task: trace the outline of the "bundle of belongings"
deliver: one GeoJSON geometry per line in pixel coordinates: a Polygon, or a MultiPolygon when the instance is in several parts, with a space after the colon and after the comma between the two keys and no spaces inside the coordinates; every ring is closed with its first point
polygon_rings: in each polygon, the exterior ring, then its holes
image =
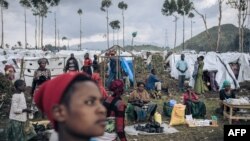
{"type": "Polygon", "coordinates": [[[224,100],[224,101],[229,104],[236,105],[249,105],[250,103],[250,101],[248,97],[242,97],[238,99],[231,98],[227,99],[224,100]]]}
{"type": "Polygon", "coordinates": [[[172,111],[175,104],[177,103],[176,100],[171,100],[168,102],[164,102],[163,107],[163,112],[165,116],[170,117],[171,117],[172,111]]]}
{"type": "Polygon", "coordinates": [[[149,133],[163,133],[164,128],[160,126],[161,125],[157,122],[151,122],[149,123],[148,123],[144,126],[143,126],[139,124],[136,126],[133,127],[138,131],[141,131],[149,133]]]}

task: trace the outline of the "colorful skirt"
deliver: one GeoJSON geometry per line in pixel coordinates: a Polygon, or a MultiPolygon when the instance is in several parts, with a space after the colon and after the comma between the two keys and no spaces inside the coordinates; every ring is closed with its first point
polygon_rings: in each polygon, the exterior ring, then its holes
{"type": "Polygon", "coordinates": [[[14,120],[10,120],[7,128],[8,141],[27,141],[36,136],[36,132],[35,134],[34,128],[27,126],[28,122],[27,120],[27,122],[23,122],[14,120]]]}

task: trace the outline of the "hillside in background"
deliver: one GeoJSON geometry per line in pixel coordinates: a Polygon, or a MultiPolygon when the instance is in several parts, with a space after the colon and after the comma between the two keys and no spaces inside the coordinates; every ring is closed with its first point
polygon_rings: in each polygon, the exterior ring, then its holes
{"type": "Polygon", "coordinates": [[[129,51],[135,50],[136,51],[146,50],[155,51],[163,51],[166,49],[153,45],[136,45],[134,46],[126,46],[125,49],[129,51]]]}
{"type": "MultiPolygon", "coordinates": [[[[208,31],[210,32],[212,41],[213,48],[211,49],[209,45],[209,41],[207,37],[206,31],[203,32],[190,39],[185,42],[185,49],[191,50],[202,51],[215,51],[216,47],[217,40],[218,26],[217,26],[210,28],[208,31]]],[[[232,24],[225,24],[221,26],[221,37],[219,51],[221,52],[234,51],[238,51],[239,45],[239,40],[238,27],[232,24]]],[[[249,52],[249,51],[250,43],[249,45],[250,37],[250,31],[249,29],[245,29],[245,35],[244,50],[245,52],[249,52]]],[[[182,50],[183,43],[174,50],[182,50]]]]}

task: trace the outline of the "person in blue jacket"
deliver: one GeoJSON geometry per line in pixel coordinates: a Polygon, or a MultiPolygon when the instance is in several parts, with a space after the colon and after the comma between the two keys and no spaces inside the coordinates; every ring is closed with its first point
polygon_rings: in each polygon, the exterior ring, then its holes
{"type": "Polygon", "coordinates": [[[153,69],[152,68],[151,73],[148,77],[146,81],[146,86],[147,90],[154,90],[161,91],[161,83],[160,79],[157,78],[155,69],[153,69]]]}

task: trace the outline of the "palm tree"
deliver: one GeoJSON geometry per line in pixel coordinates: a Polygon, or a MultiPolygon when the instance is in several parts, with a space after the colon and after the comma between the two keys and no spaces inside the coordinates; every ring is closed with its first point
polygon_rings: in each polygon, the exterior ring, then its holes
{"type": "Polygon", "coordinates": [[[107,22],[107,46],[109,49],[109,25],[108,27],[109,23],[109,15],[108,17],[109,13],[108,10],[109,8],[112,4],[111,0],[102,0],[101,6],[100,10],[101,8],[101,11],[103,11],[107,13],[107,18],[106,16],[107,22]]]}
{"type": "Polygon", "coordinates": [[[113,30],[113,46],[115,43],[115,37],[114,33],[115,35],[115,30],[117,30],[117,46],[118,44],[118,32],[120,28],[120,24],[119,26],[120,22],[119,20],[114,20],[116,21],[111,21],[109,25],[110,25],[113,30]]]}
{"type": "MultiPolygon", "coordinates": [[[[190,17],[191,21],[191,39],[190,42],[192,39],[192,33],[193,23],[193,19],[195,15],[192,13],[191,12],[188,16],[189,19],[190,17]]],[[[192,43],[191,42],[191,44],[192,44],[192,43]]]]}
{"type": "MultiPolygon", "coordinates": [[[[37,31],[37,27],[38,29],[37,22],[37,16],[40,14],[34,9],[32,9],[33,15],[34,17],[35,15],[35,48],[37,49],[39,42],[38,44],[37,31]]],[[[40,26],[40,23],[39,24],[40,26]]]]}
{"type": "Polygon", "coordinates": [[[190,0],[177,0],[177,2],[176,4],[175,0],[168,1],[170,0],[165,0],[164,5],[163,3],[162,14],[168,16],[175,14],[173,13],[176,13],[183,16],[183,51],[185,46],[184,44],[185,38],[185,16],[191,14],[191,12],[193,9],[193,2],[190,2],[190,0]]]}
{"type": "Polygon", "coordinates": [[[82,47],[81,43],[82,35],[82,27],[81,29],[82,21],[82,17],[81,16],[83,12],[82,13],[82,9],[80,9],[76,12],[79,14],[80,18],[80,50],[82,49],[81,46],[82,47]]]}
{"type": "Polygon", "coordinates": [[[29,0],[20,0],[20,2],[19,2],[24,8],[24,14],[25,22],[24,20],[25,24],[25,48],[27,48],[27,32],[26,19],[26,9],[31,8],[32,5],[31,4],[29,0]]]}
{"type": "Polygon", "coordinates": [[[125,22],[124,12],[128,7],[128,6],[125,2],[121,1],[123,2],[119,2],[118,7],[119,8],[122,10],[123,26],[123,48],[125,45],[125,36],[124,38],[125,27],[124,20],[125,22]]]}
{"type": "Polygon", "coordinates": [[[64,36],[63,38],[62,36],[62,41],[67,40],[68,42],[68,50],[69,48],[69,39],[68,38],[64,36]]]}
{"type": "Polygon", "coordinates": [[[4,22],[3,11],[4,9],[8,9],[9,3],[5,0],[0,0],[1,8],[1,14],[2,28],[2,33],[1,44],[1,48],[3,48],[4,44],[4,22]]]}
{"type": "Polygon", "coordinates": [[[132,35],[132,41],[131,45],[133,46],[134,42],[134,38],[137,36],[137,32],[133,32],[132,35]]]}
{"type": "Polygon", "coordinates": [[[40,35],[39,40],[41,36],[41,44],[42,50],[44,46],[43,45],[43,28],[44,18],[46,18],[48,13],[52,13],[49,10],[50,7],[57,6],[59,4],[60,0],[30,0],[33,8],[32,11],[36,11],[39,17],[39,35],[38,33],[39,37],[40,35]],[[41,24],[40,22],[41,19],[41,24]],[[41,32],[40,30],[41,28],[41,32]]]}

